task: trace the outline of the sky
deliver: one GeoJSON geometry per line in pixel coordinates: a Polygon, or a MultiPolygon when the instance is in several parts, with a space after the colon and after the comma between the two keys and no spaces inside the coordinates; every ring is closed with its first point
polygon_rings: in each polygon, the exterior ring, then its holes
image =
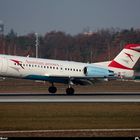
{"type": "Polygon", "coordinates": [[[140,28],[140,0],[0,0],[0,22],[4,22],[4,33],[7,34],[12,29],[19,35],[25,35],[32,32],[36,32],[39,34],[43,35],[48,32],[53,31],[62,31],[68,34],[75,35],[84,31],[84,29],[90,29],[91,31],[95,31],[99,29],[113,28],[127,29],[134,28],[140,28]]]}

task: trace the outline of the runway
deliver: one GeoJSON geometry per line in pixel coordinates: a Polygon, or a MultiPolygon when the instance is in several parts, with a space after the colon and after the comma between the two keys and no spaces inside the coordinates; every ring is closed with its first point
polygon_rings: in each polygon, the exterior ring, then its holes
{"type": "Polygon", "coordinates": [[[10,136],[19,137],[26,137],[24,136],[37,137],[69,137],[99,137],[103,136],[104,137],[121,137],[119,136],[127,137],[128,140],[128,137],[132,137],[133,139],[134,140],[139,140],[139,137],[135,137],[140,135],[140,129],[138,128],[131,128],[129,129],[66,129],[50,130],[23,130],[7,131],[0,131],[0,135],[4,136],[4,138],[7,137],[12,137],[10,136]]]}
{"type": "Polygon", "coordinates": [[[49,94],[25,93],[0,93],[0,103],[140,103],[140,93],[138,92],[131,93],[130,91],[129,93],[123,92],[110,92],[108,93],[102,92],[94,93],[84,93],[80,94],[70,95],[69,96],[65,94],[49,94]]]}

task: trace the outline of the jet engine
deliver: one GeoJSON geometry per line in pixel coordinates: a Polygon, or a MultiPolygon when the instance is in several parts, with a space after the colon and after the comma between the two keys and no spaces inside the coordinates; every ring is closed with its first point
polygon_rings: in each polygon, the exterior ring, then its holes
{"type": "Polygon", "coordinates": [[[113,71],[107,69],[94,66],[86,66],[84,69],[84,74],[89,77],[99,77],[103,78],[112,77],[115,75],[113,71]]]}

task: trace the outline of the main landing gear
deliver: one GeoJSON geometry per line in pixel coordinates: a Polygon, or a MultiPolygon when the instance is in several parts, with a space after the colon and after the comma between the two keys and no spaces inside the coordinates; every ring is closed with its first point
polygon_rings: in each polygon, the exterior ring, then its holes
{"type": "Polygon", "coordinates": [[[66,89],[66,94],[69,95],[73,95],[74,93],[74,89],[71,87],[70,87],[66,89]]]}
{"type": "MultiPolygon", "coordinates": [[[[75,91],[74,90],[70,85],[69,86],[66,90],[66,94],[69,95],[73,95],[75,91]]],[[[48,90],[50,93],[56,93],[57,92],[57,88],[55,87],[53,83],[52,82],[52,86],[49,87],[48,90]]]]}

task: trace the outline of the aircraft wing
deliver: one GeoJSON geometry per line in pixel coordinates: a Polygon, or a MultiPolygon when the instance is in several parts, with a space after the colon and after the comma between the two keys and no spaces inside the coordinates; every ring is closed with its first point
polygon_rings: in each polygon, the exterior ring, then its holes
{"type": "Polygon", "coordinates": [[[98,79],[96,78],[73,78],[72,81],[74,84],[79,85],[92,85],[98,81],[98,79]]]}
{"type": "Polygon", "coordinates": [[[58,82],[68,84],[68,83],[78,85],[92,85],[97,82],[106,81],[108,81],[108,79],[115,79],[115,77],[108,78],[104,77],[63,77],[59,76],[61,77],[57,76],[49,76],[47,79],[48,81],[53,82],[58,82]]]}

